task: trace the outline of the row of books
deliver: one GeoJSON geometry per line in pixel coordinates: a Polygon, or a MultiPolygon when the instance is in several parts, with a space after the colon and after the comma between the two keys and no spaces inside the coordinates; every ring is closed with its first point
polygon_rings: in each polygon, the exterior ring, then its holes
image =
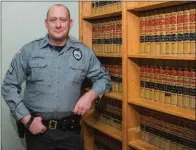
{"type": "Polygon", "coordinates": [[[119,17],[108,18],[97,20],[93,22],[92,23],[92,47],[96,54],[97,53],[114,53],[119,54],[121,53],[122,41],[122,21],[121,16],[117,16],[119,17]]]}
{"type": "Polygon", "coordinates": [[[93,15],[105,13],[109,13],[113,12],[120,11],[122,7],[121,1],[93,1],[92,4],[92,13],[93,15]]]}
{"type": "Polygon", "coordinates": [[[122,93],[123,92],[122,83],[122,65],[118,64],[115,65],[111,64],[103,64],[104,67],[108,70],[110,75],[111,75],[112,85],[112,92],[118,93],[122,93]]]}
{"type": "Polygon", "coordinates": [[[112,98],[107,97],[103,97],[100,103],[96,105],[96,109],[100,109],[99,108],[108,110],[109,111],[115,113],[113,114],[121,115],[122,113],[122,101],[117,100],[112,98]]]}
{"type": "Polygon", "coordinates": [[[140,96],[145,99],[151,100],[162,103],[169,104],[175,106],[182,107],[190,109],[195,109],[196,105],[196,68],[178,68],[162,65],[158,66],[158,65],[154,66],[142,65],[140,70],[141,86],[141,92],[140,96]]]}
{"type": "Polygon", "coordinates": [[[95,137],[94,136],[95,144],[95,150],[122,150],[122,146],[121,142],[101,132],[97,130],[95,130],[95,135],[94,133],[95,137]]]}
{"type": "Polygon", "coordinates": [[[95,114],[94,118],[97,120],[98,118],[98,120],[107,124],[114,127],[115,128],[121,130],[122,128],[122,105],[121,101],[115,100],[116,99],[107,98],[103,97],[105,98],[101,100],[102,102],[102,104],[100,105],[96,105],[95,108],[95,114]]]}
{"type": "Polygon", "coordinates": [[[104,62],[103,66],[106,67],[104,68],[108,70],[110,75],[111,75],[112,85],[112,92],[118,93],[122,93],[123,92],[122,83],[122,65],[120,64],[114,64],[116,65],[112,64],[105,64],[104,62]]]}
{"type": "Polygon", "coordinates": [[[171,7],[153,10],[151,11],[142,12],[140,16],[140,53],[142,54],[165,55],[195,55],[196,51],[196,44],[195,46],[196,38],[196,25],[195,27],[196,21],[196,4],[194,3],[189,3],[191,4],[187,4],[171,7]]]}
{"type": "Polygon", "coordinates": [[[163,150],[182,150],[186,149],[188,150],[192,150],[196,148],[196,143],[195,139],[196,135],[196,122],[194,121],[184,120],[180,118],[174,116],[170,116],[167,114],[163,114],[159,112],[153,111],[145,108],[141,110],[141,117],[140,128],[141,126],[140,138],[146,142],[156,146],[160,149],[163,150]]]}

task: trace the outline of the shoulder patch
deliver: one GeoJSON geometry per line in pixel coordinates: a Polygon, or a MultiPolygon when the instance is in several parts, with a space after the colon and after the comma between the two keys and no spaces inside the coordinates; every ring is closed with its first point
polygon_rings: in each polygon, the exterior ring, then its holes
{"type": "Polygon", "coordinates": [[[79,61],[79,59],[80,61],[82,57],[82,53],[80,49],[76,49],[73,51],[73,55],[75,59],[79,61]]]}
{"type": "Polygon", "coordinates": [[[15,68],[11,65],[13,64],[11,64],[8,70],[9,73],[12,74],[14,69],[15,68]]]}

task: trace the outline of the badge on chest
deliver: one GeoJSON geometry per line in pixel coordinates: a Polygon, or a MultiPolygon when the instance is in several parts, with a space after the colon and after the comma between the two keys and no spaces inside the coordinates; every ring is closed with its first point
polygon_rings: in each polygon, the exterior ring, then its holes
{"type": "Polygon", "coordinates": [[[77,61],[81,60],[82,56],[82,51],[81,53],[80,49],[76,49],[73,51],[73,55],[74,57],[77,61]]]}

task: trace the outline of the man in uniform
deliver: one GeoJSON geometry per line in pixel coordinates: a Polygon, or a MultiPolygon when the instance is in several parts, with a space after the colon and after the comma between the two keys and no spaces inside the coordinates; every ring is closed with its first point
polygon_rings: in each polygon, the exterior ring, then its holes
{"type": "Polygon", "coordinates": [[[17,53],[13,59],[4,79],[2,87],[2,94],[12,113],[16,120],[25,126],[26,130],[25,136],[28,150],[83,150],[83,141],[80,135],[80,116],[86,113],[90,108],[93,102],[97,97],[101,98],[103,94],[109,91],[111,87],[111,80],[106,70],[102,66],[91,49],[85,45],[78,41],[74,41],[68,37],[69,31],[71,29],[73,22],[70,17],[70,12],[64,5],[56,4],[49,8],[45,22],[48,33],[45,37],[34,41],[23,46],[17,53]],[[91,90],[82,96],[80,96],[80,90],[82,82],[87,77],[92,81],[93,85],[91,90]],[[23,81],[26,81],[26,85],[23,98],[20,97],[21,89],[21,85],[23,81]]]}

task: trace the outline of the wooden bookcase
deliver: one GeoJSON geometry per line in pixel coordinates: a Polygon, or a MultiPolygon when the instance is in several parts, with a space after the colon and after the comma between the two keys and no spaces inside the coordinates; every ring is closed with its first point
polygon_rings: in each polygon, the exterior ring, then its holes
{"type": "Polygon", "coordinates": [[[182,1],[178,2],[167,1],[161,2],[126,2],[122,1],[120,9],[110,9],[105,12],[101,12],[95,15],[92,14],[92,2],[79,2],[79,17],[80,15],[79,34],[80,40],[87,45],[92,48],[92,26],[91,22],[92,20],[122,15],[122,50],[121,54],[97,54],[98,57],[122,58],[122,68],[123,75],[122,79],[123,87],[123,93],[122,95],[110,92],[104,96],[109,97],[122,101],[122,130],[120,131],[106,124],[96,121],[92,117],[94,111],[93,107],[90,112],[83,117],[83,130],[85,145],[86,150],[94,150],[94,139],[93,130],[96,129],[122,142],[122,149],[125,150],[132,148],[139,150],[154,150],[158,149],[157,147],[147,143],[140,140],[140,108],[146,108],[160,112],[194,121],[196,120],[196,115],[195,110],[186,109],[181,107],[177,107],[165,104],[152,101],[146,100],[140,97],[140,66],[141,68],[140,61],[159,60],[164,60],[187,61],[196,61],[196,56],[180,55],[173,56],[171,55],[167,55],[159,56],[161,55],[141,54],[139,53],[140,49],[140,15],[141,11],[148,11],[156,9],[169,7],[187,3],[182,1]]]}

